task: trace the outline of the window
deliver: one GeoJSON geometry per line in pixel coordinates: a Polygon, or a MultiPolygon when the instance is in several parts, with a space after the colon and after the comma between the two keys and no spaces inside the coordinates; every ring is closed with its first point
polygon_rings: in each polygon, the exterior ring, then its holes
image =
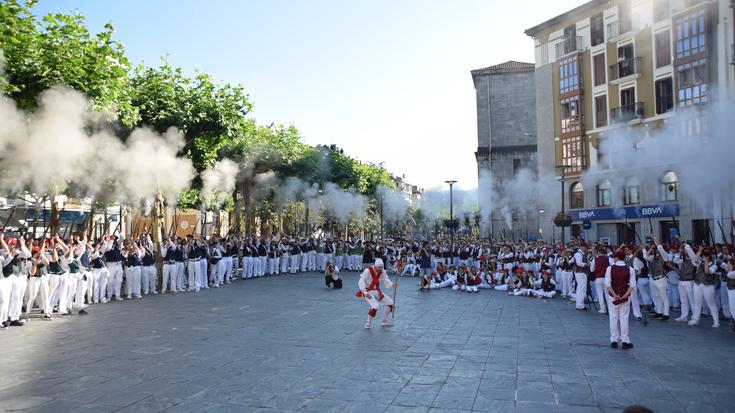
{"type": "Polygon", "coordinates": [[[605,55],[606,54],[603,53],[593,56],[594,78],[594,82],[595,86],[603,85],[606,81],[605,66],[605,55]]]}
{"type": "Polygon", "coordinates": [[[636,71],[634,55],[634,45],[631,43],[624,46],[618,47],[617,78],[622,78],[633,75],[636,71]]]}
{"type": "Polygon", "coordinates": [[[677,67],[678,71],[678,107],[684,107],[701,103],[707,102],[708,98],[707,79],[707,64],[705,58],[700,60],[684,64],[677,67]]]}
{"type": "Polygon", "coordinates": [[[518,170],[520,170],[522,166],[521,159],[513,159],[513,172],[514,176],[516,174],[518,170]]]}
{"type": "Polygon", "coordinates": [[[655,34],[655,45],[656,49],[655,53],[656,57],[656,66],[657,68],[665,66],[671,64],[671,55],[670,36],[670,32],[667,30],[655,34]]]}
{"type": "Polygon", "coordinates": [[[606,95],[595,97],[596,128],[607,126],[608,122],[607,107],[607,102],[606,95]]]}
{"type": "Polygon", "coordinates": [[[599,13],[591,17],[590,26],[591,24],[591,45],[594,46],[604,43],[604,22],[602,13],[599,13]]]}
{"type": "Polygon", "coordinates": [[[686,59],[706,52],[706,42],[705,33],[706,29],[705,22],[705,14],[704,10],[699,10],[684,16],[678,17],[674,20],[674,24],[676,36],[676,45],[675,49],[676,59],[686,59]]]}
{"type": "Polygon", "coordinates": [[[579,69],[579,60],[577,59],[577,55],[572,55],[561,60],[559,65],[560,77],[560,83],[559,90],[561,95],[577,92],[579,91],[580,80],[579,69]]]}
{"type": "Polygon", "coordinates": [[[581,171],[584,165],[584,149],[581,136],[576,136],[574,137],[562,138],[562,156],[563,164],[569,166],[566,170],[566,172],[572,173],[581,171]]]}
{"type": "Polygon", "coordinates": [[[570,191],[570,209],[580,209],[584,208],[584,191],[583,186],[580,182],[576,182],[571,185],[570,191]]]}
{"type": "Polygon", "coordinates": [[[669,201],[676,201],[678,197],[678,180],[677,175],[672,171],[668,171],[663,177],[661,182],[662,194],[662,201],[666,202],[669,201]]]}
{"type": "Polygon", "coordinates": [[[611,204],[611,184],[609,180],[606,179],[600,183],[597,187],[597,201],[598,207],[609,207],[611,204]]]}
{"type": "Polygon", "coordinates": [[[622,34],[626,33],[631,30],[631,13],[630,0],[623,0],[618,2],[618,11],[619,29],[619,33],[622,34]]]}
{"type": "Polygon", "coordinates": [[[661,114],[669,112],[673,109],[673,83],[671,78],[666,78],[655,82],[656,106],[656,114],[661,114]]]}
{"type": "Polygon", "coordinates": [[[562,99],[560,107],[561,123],[561,130],[562,134],[568,133],[581,130],[581,118],[579,110],[579,97],[572,97],[570,98],[562,99]]]}
{"type": "Polygon", "coordinates": [[[667,19],[669,16],[669,1],[653,1],[653,7],[654,21],[657,22],[667,19]]]}
{"type": "Polygon", "coordinates": [[[621,107],[626,109],[631,108],[635,103],[635,87],[625,89],[621,90],[620,95],[620,99],[621,107]]]}
{"type": "Polygon", "coordinates": [[[626,180],[625,184],[624,193],[624,205],[635,205],[640,203],[640,183],[638,179],[634,177],[631,177],[626,180]]]}

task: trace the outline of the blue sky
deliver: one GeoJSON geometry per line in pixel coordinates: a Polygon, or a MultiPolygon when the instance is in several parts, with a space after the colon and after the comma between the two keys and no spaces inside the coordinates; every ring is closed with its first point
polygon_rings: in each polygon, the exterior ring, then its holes
{"type": "Polygon", "coordinates": [[[80,10],[94,32],[106,22],[112,22],[133,64],[159,65],[161,55],[189,72],[199,69],[213,75],[219,81],[242,84],[255,102],[254,116],[264,125],[272,122],[297,125],[308,144],[336,144],[355,157],[376,163],[383,161],[390,171],[422,187],[433,188],[448,179],[457,179],[461,188],[477,187],[477,174],[474,152],[477,147],[475,93],[469,71],[510,60],[533,61],[533,41],[522,31],[584,2],[580,0],[531,1],[450,0],[376,0],[369,2],[342,0],[201,1],[185,0],[41,0],[34,12],[80,10]]]}

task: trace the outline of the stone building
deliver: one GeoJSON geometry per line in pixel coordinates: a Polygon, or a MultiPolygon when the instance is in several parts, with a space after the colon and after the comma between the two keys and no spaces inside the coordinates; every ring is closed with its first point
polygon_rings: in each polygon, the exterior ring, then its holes
{"type": "Polygon", "coordinates": [[[509,61],[504,63],[471,71],[476,92],[478,143],[476,155],[479,181],[478,188],[483,225],[481,231],[482,237],[502,238],[533,238],[537,233],[538,222],[525,222],[508,229],[503,220],[499,218],[497,211],[489,211],[483,201],[488,199],[487,192],[492,189],[502,194],[504,181],[511,179],[516,172],[525,168],[536,173],[537,169],[536,108],[536,96],[534,64],[514,61],[509,61]],[[493,179],[487,179],[488,173],[493,179]]]}

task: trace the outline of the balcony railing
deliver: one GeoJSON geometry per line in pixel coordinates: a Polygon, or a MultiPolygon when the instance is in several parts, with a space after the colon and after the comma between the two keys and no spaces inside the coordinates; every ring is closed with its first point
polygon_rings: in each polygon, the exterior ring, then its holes
{"type": "Polygon", "coordinates": [[[563,42],[556,44],[556,56],[558,57],[566,55],[574,52],[583,50],[583,36],[573,36],[569,37],[563,38],[563,42]]]}
{"type": "Polygon", "coordinates": [[[618,62],[610,66],[610,81],[620,79],[637,74],[641,74],[643,70],[642,59],[641,57],[635,57],[633,58],[625,59],[618,62]]]}
{"type": "Polygon", "coordinates": [[[611,116],[610,123],[622,123],[637,119],[642,119],[644,116],[644,106],[643,102],[637,102],[632,104],[626,105],[611,109],[610,118],[611,116]]]}

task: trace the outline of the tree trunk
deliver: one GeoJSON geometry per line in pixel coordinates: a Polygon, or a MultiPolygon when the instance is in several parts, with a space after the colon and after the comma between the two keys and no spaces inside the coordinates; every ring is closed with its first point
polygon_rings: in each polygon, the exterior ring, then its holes
{"type": "MultiPolygon", "coordinates": [[[[155,198],[154,205],[151,218],[153,222],[152,229],[152,239],[154,246],[154,251],[160,251],[161,241],[162,243],[163,226],[165,211],[165,207],[163,195],[159,191],[155,198]]],[[[156,283],[157,287],[162,280],[158,276],[159,274],[163,275],[163,262],[160,254],[153,254],[156,258],[156,275],[157,279],[156,283]]]]}
{"type": "Polygon", "coordinates": [[[243,195],[243,202],[245,209],[245,229],[244,233],[248,236],[252,236],[252,203],[250,198],[252,189],[249,180],[245,180],[243,183],[242,193],[243,195]]]}
{"type": "Polygon", "coordinates": [[[86,221],[85,227],[83,229],[86,235],[87,239],[92,239],[92,235],[93,229],[95,225],[94,218],[96,208],[95,207],[96,203],[93,197],[90,205],[90,209],[88,217],[86,221]]]}
{"type": "Polygon", "coordinates": [[[232,195],[234,205],[233,210],[230,217],[230,232],[234,232],[234,233],[238,238],[241,233],[240,225],[241,221],[241,214],[242,214],[240,201],[238,198],[238,190],[236,185],[232,195]]]}

